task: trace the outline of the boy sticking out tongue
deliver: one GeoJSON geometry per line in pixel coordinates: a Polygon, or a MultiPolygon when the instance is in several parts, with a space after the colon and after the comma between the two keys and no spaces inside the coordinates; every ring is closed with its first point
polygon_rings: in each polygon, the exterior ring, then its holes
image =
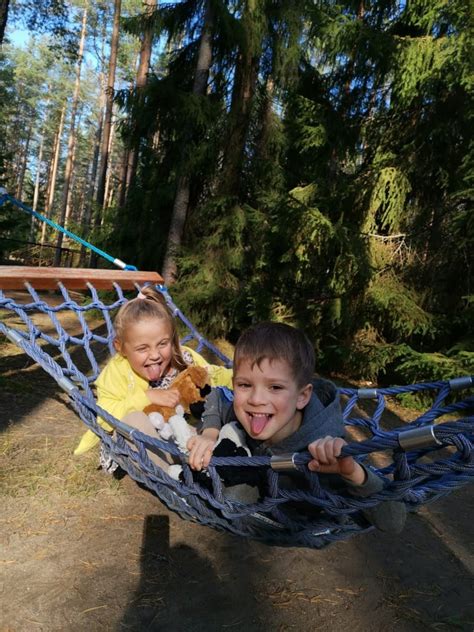
{"type": "MultiPolygon", "coordinates": [[[[220,389],[213,389],[207,399],[202,417],[202,432],[188,441],[189,465],[198,472],[208,466],[223,426],[233,422],[245,432],[247,446],[253,455],[275,455],[309,450],[314,459],[309,464],[309,468],[322,474],[338,474],[353,495],[366,496],[384,489],[383,480],[372,470],[357,462],[351,457],[338,458],[344,445],[344,428],[338,393],[333,382],[314,378],[315,356],[312,345],[302,331],[281,323],[263,322],[248,328],[238,340],[235,350],[233,377],[234,401],[230,403],[220,389]]],[[[391,506],[389,523],[379,528],[397,533],[404,524],[406,510],[403,503],[392,503],[395,507],[395,520],[391,506]]],[[[382,515],[382,522],[387,522],[382,515]]]]}

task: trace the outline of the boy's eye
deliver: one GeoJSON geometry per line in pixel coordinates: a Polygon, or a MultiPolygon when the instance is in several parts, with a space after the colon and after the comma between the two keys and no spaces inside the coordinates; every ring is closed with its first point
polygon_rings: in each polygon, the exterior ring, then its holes
{"type": "Polygon", "coordinates": [[[235,385],[239,388],[246,388],[250,387],[250,384],[242,382],[239,382],[235,385]]]}
{"type": "Polygon", "coordinates": [[[271,390],[273,390],[278,391],[283,389],[284,387],[280,385],[271,385],[271,390]]]}

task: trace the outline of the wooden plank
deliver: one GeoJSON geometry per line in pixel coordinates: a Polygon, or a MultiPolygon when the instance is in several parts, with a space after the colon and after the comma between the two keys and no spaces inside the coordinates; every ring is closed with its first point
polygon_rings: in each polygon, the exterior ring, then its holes
{"type": "Polygon", "coordinates": [[[27,280],[37,290],[53,290],[58,288],[57,283],[61,282],[66,288],[76,290],[87,289],[86,282],[92,283],[96,289],[112,289],[112,283],[116,282],[124,289],[134,289],[137,282],[140,286],[146,282],[157,284],[163,284],[163,278],[155,272],[109,270],[60,268],[45,267],[0,266],[0,289],[5,290],[16,289],[24,289],[27,280]]]}

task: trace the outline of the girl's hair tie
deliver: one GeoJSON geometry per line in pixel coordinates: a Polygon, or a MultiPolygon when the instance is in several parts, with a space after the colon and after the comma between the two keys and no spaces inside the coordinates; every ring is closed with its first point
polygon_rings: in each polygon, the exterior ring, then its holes
{"type": "Polygon", "coordinates": [[[139,291],[136,297],[138,299],[144,299],[146,300],[147,298],[145,294],[144,294],[140,291],[139,291]]]}

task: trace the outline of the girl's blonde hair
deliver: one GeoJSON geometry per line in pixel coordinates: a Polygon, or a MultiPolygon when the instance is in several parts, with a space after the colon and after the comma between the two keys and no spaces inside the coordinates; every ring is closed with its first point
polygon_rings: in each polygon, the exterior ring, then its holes
{"type": "Polygon", "coordinates": [[[171,366],[179,371],[184,370],[187,366],[181,352],[179,337],[174,318],[168,307],[162,294],[152,286],[147,286],[141,289],[140,295],[121,306],[115,318],[114,323],[115,335],[117,340],[122,343],[123,342],[126,330],[131,324],[147,319],[155,319],[165,320],[170,329],[171,335],[172,353],[171,366]]]}

